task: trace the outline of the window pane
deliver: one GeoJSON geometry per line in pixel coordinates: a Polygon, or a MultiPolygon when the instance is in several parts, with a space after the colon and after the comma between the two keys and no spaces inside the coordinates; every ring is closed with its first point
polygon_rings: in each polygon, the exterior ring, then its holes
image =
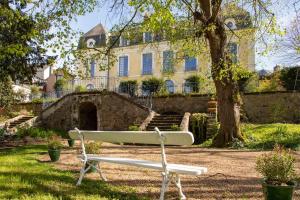
{"type": "Polygon", "coordinates": [[[96,61],[92,60],[90,66],[91,64],[90,69],[90,74],[92,78],[95,76],[95,62],[96,61]]]}
{"type": "Polygon", "coordinates": [[[166,72],[173,71],[173,52],[171,51],[164,51],[163,54],[163,72],[166,72]]]}
{"type": "Polygon", "coordinates": [[[119,76],[128,76],[128,56],[121,56],[123,57],[119,57],[119,76]]]}
{"type": "Polygon", "coordinates": [[[237,50],[238,46],[237,48],[237,43],[229,43],[228,46],[228,50],[232,57],[233,64],[234,63],[238,62],[237,61],[237,50]]]}
{"type": "Polygon", "coordinates": [[[185,59],[185,70],[187,71],[191,71],[196,70],[197,66],[197,62],[195,57],[190,57],[186,56],[185,59]]]}
{"type": "Polygon", "coordinates": [[[152,33],[150,32],[145,32],[144,35],[144,42],[152,42],[152,33]]]}
{"type": "Polygon", "coordinates": [[[172,80],[166,80],[165,82],[166,88],[169,93],[174,93],[175,92],[175,88],[174,83],[172,80]]]}
{"type": "Polygon", "coordinates": [[[152,53],[146,53],[148,54],[143,54],[143,67],[142,74],[152,74],[152,53]]]}

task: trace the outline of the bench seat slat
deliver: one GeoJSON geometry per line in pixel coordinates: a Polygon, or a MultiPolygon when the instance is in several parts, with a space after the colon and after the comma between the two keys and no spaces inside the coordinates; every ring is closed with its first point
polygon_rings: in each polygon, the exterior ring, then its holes
{"type": "MultiPolygon", "coordinates": [[[[133,144],[131,143],[140,144],[161,144],[160,137],[155,131],[91,131],[81,130],[80,132],[83,136],[85,140],[90,140],[106,142],[111,143],[128,143],[133,144]]],[[[164,145],[189,145],[193,144],[194,140],[192,133],[187,131],[162,131],[161,133],[164,137],[164,145]]],[[[76,130],[69,131],[69,136],[73,139],[80,139],[76,130]]]]}
{"type": "MultiPolygon", "coordinates": [[[[129,165],[139,167],[141,167],[158,170],[163,171],[162,163],[160,162],[149,161],[126,158],[107,157],[103,157],[92,155],[86,155],[89,157],[87,157],[89,161],[94,161],[107,162],[111,163],[129,165]]],[[[207,172],[207,168],[203,167],[199,167],[186,165],[176,164],[167,164],[167,169],[171,172],[180,174],[195,175],[199,175],[207,172]]]]}

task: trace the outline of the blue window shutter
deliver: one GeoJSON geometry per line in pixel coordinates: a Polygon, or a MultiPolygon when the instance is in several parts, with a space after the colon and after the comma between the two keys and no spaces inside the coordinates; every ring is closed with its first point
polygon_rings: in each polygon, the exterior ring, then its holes
{"type": "Polygon", "coordinates": [[[197,69],[197,61],[195,57],[190,57],[186,56],[185,59],[185,71],[192,71],[197,69]]]}
{"type": "Polygon", "coordinates": [[[142,74],[152,74],[152,53],[145,53],[147,54],[143,54],[143,65],[142,74]]]}
{"type": "Polygon", "coordinates": [[[173,69],[172,63],[173,59],[173,52],[171,51],[164,51],[163,54],[163,70],[164,72],[169,71],[173,69]]]}
{"type": "Polygon", "coordinates": [[[125,61],[124,68],[124,76],[128,76],[128,56],[125,56],[124,63],[125,61]]]}
{"type": "Polygon", "coordinates": [[[92,78],[95,76],[95,62],[93,59],[91,62],[90,70],[90,74],[92,78]]]}

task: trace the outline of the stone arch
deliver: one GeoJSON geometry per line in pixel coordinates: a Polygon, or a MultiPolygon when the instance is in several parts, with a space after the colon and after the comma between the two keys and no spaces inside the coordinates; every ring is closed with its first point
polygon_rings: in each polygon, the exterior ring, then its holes
{"type": "Polygon", "coordinates": [[[79,106],[79,128],[82,130],[97,130],[98,128],[98,122],[97,111],[97,107],[94,103],[90,102],[81,102],[79,106]]]}

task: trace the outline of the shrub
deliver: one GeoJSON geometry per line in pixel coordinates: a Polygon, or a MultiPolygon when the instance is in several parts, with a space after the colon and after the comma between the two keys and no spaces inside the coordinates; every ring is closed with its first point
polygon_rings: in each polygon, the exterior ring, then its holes
{"type": "Polygon", "coordinates": [[[57,136],[53,136],[48,142],[48,149],[54,150],[61,149],[63,146],[58,137],[57,136]]]}
{"type": "Polygon", "coordinates": [[[75,92],[83,92],[87,91],[87,88],[81,85],[79,85],[75,87],[75,92]]]}
{"type": "Polygon", "coordinates": [[[31,93],[32,99],[35,99],[39,97],[40,91],[39,87],[35,85],[33,85],[29,88],[31,89],[31,93]]]}
{"type": "MultiPolygon", "coordinates": [[[[297,70],[299,70],[298,79],[299,80],[300,80],[300,67],[299,66],[295,67],[283,68],[280,72],[280,80],[281,80],[284,87],[288,90],[294,90],[295,82],[297,74],[297,70]]],[[[300,90],[300,83],[298,82],[296,85],[295,91],[296,90],[300,90]]]]}
{"type": "Polygon", "coordinates": [[[145,91],[149,92],[150,94],[159,92],[163,86],[164,84],[163,80],[162,79],[158,79],[158,78],[153,77],[146,80],[143,80],[142,83],[142,90],[145,91]]]}
{"type": "Polygon", "coordinates": [[[0,139],[4,137],[5,131],[5,129],[1,128],[0,129],[0,139]]]}
{"type": "Polygon", "coordinates": [[[18,128],[16,134],[18,138],[23,138],[27,136],[34,138],[41,138],[45,139],[50,138],[56,135],[63,136],[61,137],[66,137],[67,133],[67,132],[59,130],[48,130],[43,128],[35,127],[20,127],[22,128],[18,128]]]}
{"type": "Polygon", "coordinates": [[[207,114],[205,113],[195,113],[191,115],[190,128],[194,136],[195,141],[194,144],[199,144],[205,141],[206,137],[207,121],[207,114]]]}
{"type": "Polygon", "coordinates": [[[137,81],[135,80],[129,80],[127,81],[121,81],[119,87],[120,92],[122,93],[126,93],[130,95],[130,96],[134,96],[136,94],[137,88],[137,81]]]}
{"type": "Polygon", "coordinates": [[[201,76],[197,75],[193,75],[189,76],[186,80],[185,85],[185,87],[189,87],[192,93],[199,93],[201,84],[205,81],[204,80],[201,76]]]}
{"type": "Polygon", "coordinates": [[[295,164],[295,158],[291,155],[289,151],[284,150],[284,149],[277,145],[276,145],[273,151],[274,152],[264,154],[259,157],[258,158],[256,162],[256,170],[263,176],[267,184],[277,185],[288,184],[293,180],[295,179],[295,174],[296,176],[294,162],[295,164]]]}
{"type": "Polygon", "coordinates": [[[171,127],[170,127],[172,131],[180,131],[180,127],[176,124],[172,124],[171,127]]]}
{"type": "Polygon", "coordinates": [[[100,153],[101,143],[96,142],[92,142],[90,143],[89,143],[85,145],[85,149],[87,154],[98,154],[100,153]]]}
{"type": "Polygon", "coordinates": [[[57,91],[60,91],[64,89],[62,88],[64,88],[66,84],[66,80],[64,79],[60,79],[56,81],[54,85],[54,89],[57,91]]]}
{"type": "Polygon", "coordinates": [[[131,131],[139,131],[139,126],[135,125],[132,125],[128,127],[128,130],[131,131]]]}

